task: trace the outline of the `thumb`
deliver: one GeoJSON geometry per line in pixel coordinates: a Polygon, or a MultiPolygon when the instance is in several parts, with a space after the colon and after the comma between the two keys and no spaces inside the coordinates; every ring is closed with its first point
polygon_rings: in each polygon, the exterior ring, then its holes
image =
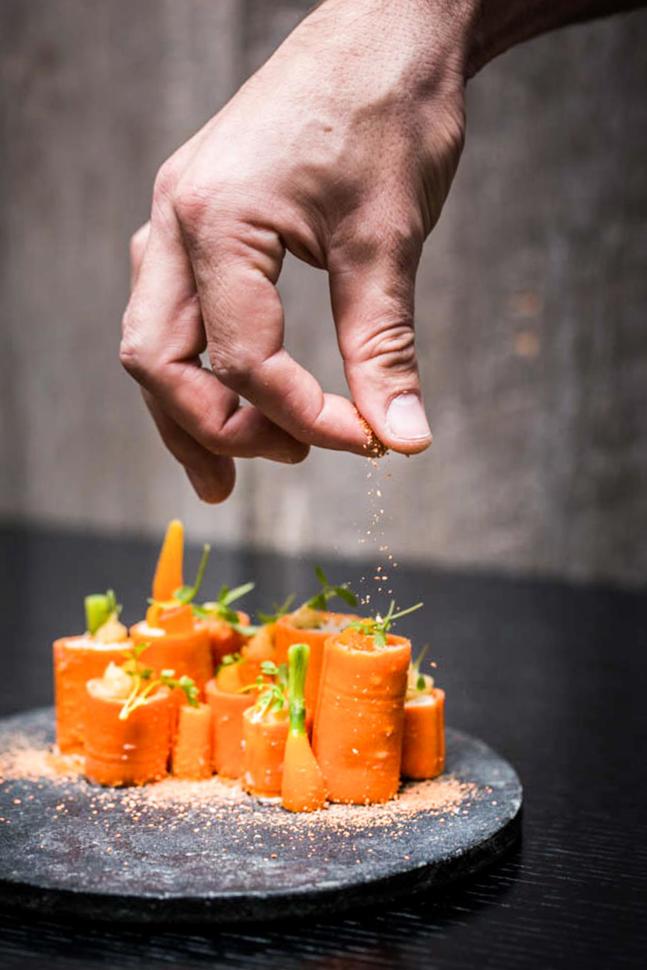
{"type": "Polygon", "coordinates": [[[330,271],[331,300],[346,377],[355,406],[381,442],[390,449],[405,454],[413,454],[424,450],[430,445],[432,437],[423,404],[415,348],[413,317],[416,262],[406,267],[382,260],[371,264],[349,265],[330,271]]]}

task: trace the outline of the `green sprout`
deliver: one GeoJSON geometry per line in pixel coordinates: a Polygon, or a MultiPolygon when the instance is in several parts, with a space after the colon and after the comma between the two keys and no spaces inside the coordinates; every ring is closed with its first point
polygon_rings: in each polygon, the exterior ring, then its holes
{"type": "Polygon", "coordinates": [[[315,566],[315,575],[320,584],[321,588],[313,597],[306,601],[305,606],[315,610],[326,611],[330,600],[337,597],[349,606],[356,607],[358,603],[358,598],[354,592],[349,588],[348,584],[336,585],[331,584],[321,566],[315,566]]]}
{"type": "Polygon", "coordinates": [[[394,600],[392,600],[387,613],[383,616],[379,613],[374,617],[352,621],[348,626],[359,631],[367,636],[373,637],[375,645],[379,647],[385,647],[387,643],[387,636],[394,622],[399,619],[417,610],[423,606],[422,601],[406,609],[396,612],[396,605],[394,600]]]}
{"type": "Polygon", "coordinates": [[[227,585],[222,586],[215,601],[206,602],[199,606],[194,604],[193,610],[196,615],[204,619],[213,618],[221,619],[238,632],[250,635],[256,632],[255,628],[241,625],[237,611],[233,609],[231,604],[240,599],[251,591],[256,586],[252,581],[231,589],[227,585]]]}
{"type": "Polygon", "coordinates": [[[274,612],[270,613],[265,613],[260,611],[256,614],[263,625],[274,623],[283,616],[288,613],[296,598],[294,593],[292,593],[280,604],[273,604],[274,608],[274,612]]]}

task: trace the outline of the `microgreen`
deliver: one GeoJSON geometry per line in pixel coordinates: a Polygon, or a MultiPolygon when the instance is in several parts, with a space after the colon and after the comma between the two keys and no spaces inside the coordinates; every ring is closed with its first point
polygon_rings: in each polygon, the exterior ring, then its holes
{"type": "Polygon", "coordinates": [[[194,680],[186,675],[176,678],[174,670],[168,669],[162,670],[158,676],[153,678],[153,668],[141,668],[137,670],[129,670],[125,664],[123,669],[132,677],[132,688],[121,709],[119,715],[119,720],[125,720],[139,707],[144,705],[152,693],[160,687],[165,687],[182,690],[189,705],[195,707],[199,706],[199,692],[194,680]]]}
{"type": "Polygon", "coordinates": [[[261,666],[261,673],[253,684],[248,684],[239,691],[244,694],[256,689],[259,693],[254,706],[255,716],[261,719],[272,710],[281,710],[285,707],[288,682],[288,665],[285,663],[278,665],[271,661],[262,661],[261,666]],[[270,677],[274,678],[273,682],[269,683],[263,678],[270,677]]]}
{"type": "Polygon", "coordinates": [[[232,608],[231,604],[243,597],[253,589],[255,585],[252,581],[231,589],[227,585],[222,586],[215,601],[206,602],[199,606],[194,604],[193,610],[196,615],[204,619],[213,618],[221,619],[238,632],[250,635],[257,631],[254,627],[241,625],[237,611],[232,608]]]}
{"type": "Polygon", "coordinates": [[[259,611],[257,615],[261,623],[265,625],[276,622],[280,618],[288,613],[295,599],[295,594],[291,593],[281,604],[273,604],[274,608],[274,613],[266,613],[259,611]]]}
{"type": "Polygon", "coordinates": [[[348,626],[361,632],[367,636],[373,637],[376,646],[383,647],[387,645],[387,636],[394,622],[399,619],[421,608],[423,604],[421,602],[403,610],[396,612],[396,605],[394,600],[392,600],[387,613],[383,616],[379,613],[374,617],[367,618],[351,622],[348,626]]]}
{"type": "Polygon", "coordinates": [[[173,595],[174,600],[183,605],[191,603],[195,598],[200,590],[209,559],[211,548],[209,544],[205,543],[193,586],[183,586],[177,589],[173,595]]]}
{"type": "Polygon", "coordinates": [[[356,607],[358,603],[358,599],[355,593],[351,590],[347,584],[337,585],[331,584],[321,566],[315,566],[315,573],[316,577],[322,588],[303,605],[316,610],[325,611],[330,600],[337,597],[350,606],[356,607]]]}
{"type": "Polygon", "coordinates": [[[420,674],[420,667],[424,658],[430,649],[430,644],[426,644],[421,650],[412,665],[413,670],[416,678],[416,691],[422,691],[426,690],[427,684],[424,674],[420,674]]]}
{"type": "Polygon", "coordinates": [[[96,634],[97,630],[107,622],[111,617],[118,618],[122,608],[117,602],[115,594],[113,590],[109,590],[104,594],[91,594],[85,597],[84,603],[86,622],[86,629],[92,635],[96,634]]]}

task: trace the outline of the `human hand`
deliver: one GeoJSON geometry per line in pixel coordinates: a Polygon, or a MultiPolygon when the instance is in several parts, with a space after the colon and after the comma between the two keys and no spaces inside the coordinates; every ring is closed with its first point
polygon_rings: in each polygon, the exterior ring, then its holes
{"type": "Polygon", "coordinates": [[[198,494],[207,501],[224,500],[234,485],[233,458],[261,456],[288,462],[302,461],[311,445],[367,454],[367,435],[357,410],[385,446],[408,455],[424,450],[432,439],[422,405],[414,342],[413,317],[415,276],[424,239],[435,225],[452,180],[464,141],[463,84],[473,5],[439,0],[326,0],[299,25],[270,59],[213,119],[163,165],[156,179],[150,224],[132,238],[134,288],[124,319],[121,362],[139,382],[164,442],[185,467],[198,494]],[[324,393],[314,376],[289,356],[283,345],[284,319],[276,286],[285,250],[328,272],[333,313],[351,399],[324,393]],[[212,369],[201,367],[200,354],[207,350],[212,369]],[[251,403],[241,408],[239,395],[251,403]]]}

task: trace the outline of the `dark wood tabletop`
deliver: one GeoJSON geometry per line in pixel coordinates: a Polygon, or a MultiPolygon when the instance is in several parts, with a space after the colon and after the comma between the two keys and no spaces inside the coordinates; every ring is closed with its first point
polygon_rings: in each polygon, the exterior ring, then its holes
{"type": "MultiPolygon", "coordinates": [[[[0,915],[0,968],[143,968],[152,967],[341,968],[580,968],[644,967],[647,963],[647,776],[647,596],[643,593],[479,574],[399,567],[393,588],[401,605],[423,599],[426,607],[399,628],[420,644],[431,642],[438,683],[448,691],[448,723],[482,738],[515,764],[525,787],[522,842],[504,858],[468,882],[437,893],[397,901],[377,911],[350,912],[340,918],[218,929],[173,930],[38,920],[13,911],[0,915]]],[[[6,527],[0,530],[0,594],[3,622],[0,715],[51,703],[50,643],[55,636],[81,630],[83,594],[115,586],[129,622],[142,613],[157,549],[149,542],[6,527]]],[[[311,588],[312,562],[264,554],[216,550],[208,573],[211,583],[257,581],[249,605],[263,608],[292,591],[304,597],[311,588]]],[[[358,564],[323,562],[335,579],[357,584],[366,571],[358,564]]]]}

